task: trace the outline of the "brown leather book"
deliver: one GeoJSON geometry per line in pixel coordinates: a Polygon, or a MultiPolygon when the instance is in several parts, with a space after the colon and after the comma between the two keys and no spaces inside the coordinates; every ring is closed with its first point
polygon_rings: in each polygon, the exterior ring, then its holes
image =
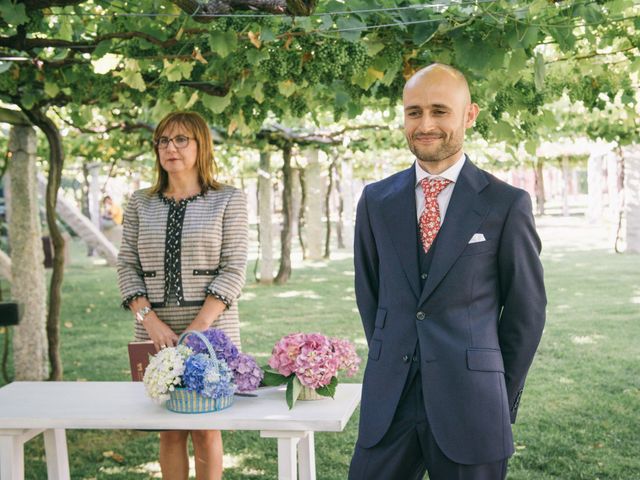
{"type": "Polygon", "coordinates": [[[142,381],[146,368],[149,364],[149,355],[155,355],[156,351],[153,342],[149,341],[145,341],[143,342],[130,342],[128,345],[132,381],[142,381]]]}

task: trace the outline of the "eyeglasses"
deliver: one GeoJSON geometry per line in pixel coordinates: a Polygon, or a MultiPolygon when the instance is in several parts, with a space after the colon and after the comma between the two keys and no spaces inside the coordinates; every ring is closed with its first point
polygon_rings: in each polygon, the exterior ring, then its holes
{"type": "Polygon", "coordinates": [[[173,142],[174,146],[178,149],[182,149],[186,148],[189,144],[189,140],[194,139],[193,137],[189,137],[182,135],[178,135],[172,138],[163,136],[159,138],[156,142],[156,147],[159,149],[164,149],[168,148],[170,142],[173,142]]]}

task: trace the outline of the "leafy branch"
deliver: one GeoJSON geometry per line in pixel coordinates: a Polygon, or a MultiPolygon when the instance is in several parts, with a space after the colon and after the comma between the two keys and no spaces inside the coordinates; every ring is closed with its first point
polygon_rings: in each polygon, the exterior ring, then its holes
{"type": "Polygon", "coordinates": [[[593,58],[601,56],[612,56],[621,53],[627,52],[633,50],[638,50],[638,47],[635,45],[630,46],[630,47],[611,52],[601,52],[595,51],[584,55],[578,56],[564,57],[552,60],[547,61],[544,63],[548,64],[565,61],[582,60],[593,58]]]}

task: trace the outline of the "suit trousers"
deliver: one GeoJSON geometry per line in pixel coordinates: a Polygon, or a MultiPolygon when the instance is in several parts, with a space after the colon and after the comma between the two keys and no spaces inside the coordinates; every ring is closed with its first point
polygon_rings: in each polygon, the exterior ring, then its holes
{"type": "Polygon", "coordinates": [[[506,476],[508,458],[503,460],[487,464],[469,465],[455,463],[445,456],[438,446],[432,434],[424,407],[421,377],[417,368],[412,368],[408,381],[389,429],[379,444],[369,448],[363,448],[356,444],[349,472],[349,480],[420,480],[427,472],[430,480],[504,480],[506,476]]]}

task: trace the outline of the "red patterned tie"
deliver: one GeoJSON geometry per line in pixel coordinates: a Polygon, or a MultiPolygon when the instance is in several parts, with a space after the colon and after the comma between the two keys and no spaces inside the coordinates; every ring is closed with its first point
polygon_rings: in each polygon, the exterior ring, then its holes
{"type": "Polygon", "coordinates": [[[419,223],[420,225],[420,237],[426,254],[433,243],[440,228],[441,220],[439,207],[437,197],[439,193],[452,181],[444,178],[430,178],[426,177],[421,180],[421,184],[425,197],[425,207],[420,217],[419,223]]]}

